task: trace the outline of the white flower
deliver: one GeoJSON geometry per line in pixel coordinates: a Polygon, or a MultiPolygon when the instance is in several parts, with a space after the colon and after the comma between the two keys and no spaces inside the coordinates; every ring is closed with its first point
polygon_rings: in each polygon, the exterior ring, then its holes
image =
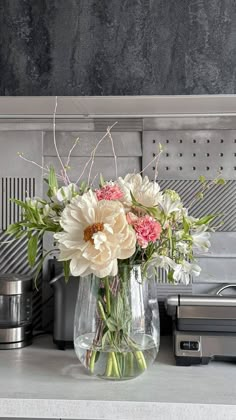
{"type": "Polygon", "coordinates": [[[180,241],[176,243],[176,248],[180,253],[184,254],[184,255],[188,253],[189,249],[189,247],[188,243],[183,241],[180,241]]]}
{"type": "Polygon", "coordinates": [[[52,201],[55,202],[61,203],[66,202],[70,202],[74,196],[75,196],[78,191],[78,188],[76,184],[75,184],[72,183],[67,186],[64,186],[58,189],[54,196],[52,197],[52,201]]]}
{"type": "Polygon", "coordinates": [[[46,217],[54,217],[56,216],[56,212],[51,208],[49,204],[46,204],[43,208],[43,216],[46,217]]]}
{"type": "Polygon", "coordinates": [[[152,207],[157,206],[159,202],[161,197],[160,188],[159,184],[155,182],[150,182],[148,177],[146,175],[143,179],[140,174],[128,174],[123,178],[119,177],[117,182],[124,195],[121,200],[125,206],[130,207],[132,206],[132,200],[130,192],[132,193],[136,201],[137,201],[144,206],[148,207],[152,207]]]}
{"type": "Polygon", "coordinates": [[[180,198],[178,194],[171,190],[166,190],[164,194],[162,196],[159,204],[166,216],[170,215],[171,213],[175,212],[179,213],[183,209],[182,204],[180,200],[180,198]]]}
{"type": "Polygon", "coordinates": [[[177,283],[184,283],[185,285],[189,284],[191,274],[192,275],[199,276],[201,271],[201,268],[196,264],[192,264],[187,261],[184,260],[181,264],[176,264],[176,266],[174,269],[173,278],[176,284],[177,283]]]}
{"type": "Polygon", "coordinates": [[[210,233],[205,230],[207,230],[207,226],[203,225],[194,229],[191,233],[193,244],[193,246],[196,250],[206,252],[208,251],[211,244],[209,240],[210,238],[210,233]]]}
{"type": "Polygon", "coordinates": [[[152,276],[154,274],[154,270],[157,268],[161,268],[165,270],[168,274],[169,270],[170,269],[175,269],[175,268],[177,265],[170,257],[157,254],[158,253],[154,253],[148,265],[148,277],[152,276]]]}
{"type": "Polygon", "coordinates": [[[117,275],[117,259],[125,259],[130,257],[134,254],[136,247],[136,236],[132,227],[128,225],[124,209],[122,205],[119,201],[114,201],[98,200],[95,194],[91,190],[82,196],[78,196],[72,199],[71,203],[67,205],[62,214],[61,225],[65,232],[58,233],[54,235],[59,244],[60,253],[59,260],[70,260],[70,270],[72,275],[77,276],[84,276],[93,273],[101,278],[110,275],[117,275]]]}

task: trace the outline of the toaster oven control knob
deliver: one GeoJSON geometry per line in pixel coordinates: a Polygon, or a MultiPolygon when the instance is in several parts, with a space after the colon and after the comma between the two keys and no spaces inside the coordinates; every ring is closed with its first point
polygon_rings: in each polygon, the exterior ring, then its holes
{"type": "Polygon", "coordinates": [[[199,349],[199,342],[197,341],[181,341],[180,344],[180,349],[183,350],[198,351],[199,349]]]}

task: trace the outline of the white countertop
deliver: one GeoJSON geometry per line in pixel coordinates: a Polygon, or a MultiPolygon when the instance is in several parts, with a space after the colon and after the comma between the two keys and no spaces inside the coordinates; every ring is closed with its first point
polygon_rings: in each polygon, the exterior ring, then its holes
{"type": "Polygon", "coordinates": [[[33,345],[20,350],[0,351],[0,418],[20,417],[25,419],[29,418],[102,420],[163,420],[194,419],[208,420],[214,417],[214,420],[236,420],[236,365],[231,363],[213,362],[206,366],[176,367],[171,349],[171,339],[163,336],[157,361],[147,373],[134,380],[119,382],[104,381],[87,375],[79,363],[73,350],[59,351],[53,345],[49,336],[35,338],[33,345]]]}

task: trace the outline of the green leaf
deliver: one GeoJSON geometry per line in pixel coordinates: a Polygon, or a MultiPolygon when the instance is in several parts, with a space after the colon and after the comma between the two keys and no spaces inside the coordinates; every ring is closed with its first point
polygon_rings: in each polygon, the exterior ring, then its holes
{"type": "Polygon", "coordinates": [[[204,194],[202,192],[198,192],[197,195],[198,200],[199,199],[203,199],[204,198],[204,194]]]}
{"type": "Polygon", "coordinates": [[[225,179],[221,178],[217,179],[216,178],[215,184],[218,185],[225,185],[226,183],[225,179]]]}
{"type": "Polygon", "coordinates": [[[168,279],[170,283],[174,283],[174,280],[173,275],[173,273],[174,275],[173,270],[170,270],[168,273],[168,279]]]}
{"type": "Polygon", "coordinates": [[[196,222],[195,221],[195,225],[201,225],[210,223],[213,219],[217,217],[219,215],[207,215],[201,218],[196,222]]]}
{"type": "Polygon", "coordinates": [[[117,330],[117,324],[114,318],[110,317],[106,319],[106,323],[109,330],[109,331],[113,332],[117,330]]]}
{"type": "Polygon", "coordinates": [[[103,334],[101,345],[102,345],[102,349],[104,349],[107,339],[109,335],[109,330],[107,331],[103,334]]]}
{"type": "Polygon", "coordinates": [[[183,221],[184,233],[187,234],[189,233],[190,226],[185,217],[183,215],[183,221]]]}
{"type": "Polygon", "coordinates": [[[65,279],[66,284],[69,280],[70,272],[70,262],[69,260],[67,261],[63,261],[63,267],[65,279]]]}
{"type": "Polygon", "coordinates": [[[54,250],[48,250],[50,251],[46,252],[39,262],[39,263],[36,270],[34,280],[34,285],[36,290],[38,291],[37,284],[37,280],[41,270],[43,266],[44,261],[49,254],[54,252],[54,250]]]}
{"type": "Polygon", "coordinates": [[[202,183],[205,183],[206,181],[206,177],[202,175],[199,177],[199,181],[202,183]]]}
{"type": "Polygon", "coordinates": [[[14,202],[16,204],[25,209],[28,209],[28,205],[27,202],[24,202],[20,200],[16,199],[10,199],[10,201],[14,202]]]}
{"type": "Polygon", "coordinates": [[[105,185],[105,181],[102,174],[100,174],[100,179],[99,186],[102,187],[105,185]]]}
{"type": "Polygon", "coordinates": [[[31,267],[33,267],[35,263],[37,253],[38,237],[38,233],[36,233],[31,236],[28,242],[28,260],[31,267]]]}
{"type": "Polygon", "coordinates": [[[51,190],[58,190],[58,184],[57,179],[54,168],[51,165],[48,179],[49,186],[51,190]]]}
{"type": "Polygon", "coordinates": [[[7,230],[7,234],[16,235],[21,229],[21,228],[17,222],[16,224],[12,224],[8,226],[7,230]]]}

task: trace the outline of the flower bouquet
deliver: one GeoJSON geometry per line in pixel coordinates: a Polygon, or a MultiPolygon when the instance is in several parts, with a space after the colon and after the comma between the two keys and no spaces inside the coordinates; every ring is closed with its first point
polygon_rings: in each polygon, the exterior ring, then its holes
{"type": "MultiPolygon", "coordinates": [[[[156,179],[151,181],[140,173],[130,173],[125,176],[106,181],[100,176],[100,184],[95,189],[90,181],[92,166],[95,154],[95,149],[91,152],[89,177],[88,182],[81,181],[84,171],[80,175],[79,182],[71,183],[67,172],[69,165],[65,165],[58,154],[63,169],[58,175],[53,168],[43,168],[47,173],[46,181],[48,186],[47,198],[29,198],[25,202],[14,200],[22,209],[22,220],[8,227],[8,233],[20,238],[25,235],[28,237],[28,258],[31,266],[35,265],[38,240],[47,232],[53,233],[58,248],[57,260],[62,261],[66,281],[70,275],[81,277],[75,320],[75,347],[77,355],[85,367],[92,373],[104,378],[115,379],[128,379],[140,375],[155,359],[159,344],[159,329],[156,288],[150,286],[161,268],[166,271],[169,282],[188,284],[192,275],[199,276],[200,268],[194,259],[194,249],[205,253],[210,245],[210,224],[215,216],[209,215],[199,218],[192,217],[184,206],[178,193],[172,190],[161,191],[156,179]]],[[[197,199],[202,198],[203,192],[210,184],[201,176],[201,187],[197,199]]],[[[223,183],[223,179],[217,178],[213,183],[223,183]]],[[[38,274],[42,266],[42,261],[36,270],[38,274]]],[[[109,128],[104,138],[111,135],[109,128]]]]}

